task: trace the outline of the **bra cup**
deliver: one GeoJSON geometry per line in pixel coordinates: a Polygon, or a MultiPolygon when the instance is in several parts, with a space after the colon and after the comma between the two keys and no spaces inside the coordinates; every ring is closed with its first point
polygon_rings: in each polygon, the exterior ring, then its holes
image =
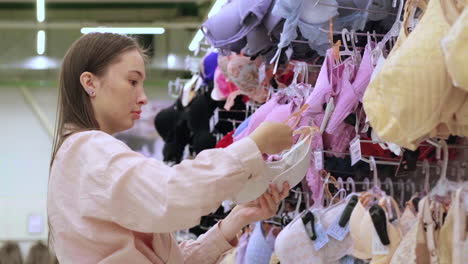
{"type": "Polygon", "coordinates": [[[310,164],[311,156],[311,149],[309,141],[305,138],[297,144],[293,146],[290,150],[283,155],[281,160],[267,163],[264,173],[257,179],[252,179],[248,180],[240,192],[236,194],[232,200],[236,204],[248,202],[256,199],[260,196],[267,190],[270,183],[275,183],[280,191],[282,191],[284,181],[287,181],[291,188],[298,184],[305,176],[310,164]]]}
{"type": "Polygon", "coordinates": [[[407,206],[401,217],[399,221],[400,223],[401,230],[403,235],[407,234],[410,230],[414,223],[416,223],[417,219],[416,215],[413,214],[413,213],[409,207],[407,206]]]}
{"type": "Polygon", "coordinates": [[[374,225],[371,217],[368,211],[363,206],[360,200],[351,214],[350,225],[350,234],[354,243],[353,248],[353,256],[360,259],[372,259],[371,264],[385,263],[389,263],[401,240],[401,232],[399,224],[390,224],[387,217],[387,231],[391,245],[388,245],[390,252],[388,255],[379,255],[373,256],[372,247],[372,241],[374,229],[374,225]]]}
{"type": "MultiPolygon", "coordinates": [[[[338,241],[330,237],[329,236],[330,241],[320,253],[322,254],[323,258],[327,260],[328,263],[338,262],[342,258],[350,253],[352,249],[353,245],[353,241],[349,234],[342,241],[338,241]]],[[[324,212],[320,218],[323,225],[326,229],[330,227],[340,216],[344,210],[348,202],[342,201],[341,202],[331,207],[324,212]]]]}
{"type": "Polygon", "coordinates": [[[394,224],[388,223],[388,219],[387,222],[387,227],[390,243],[390,245],[388,245],[390,253],[387,255],[380,255],[374,256],[370,264],[383,264],[390,263],[390,262],[400,243],[402,238],[401,232],[400,228],[398,224],[394,224]]]}
{"type": "Polygon", "coordinates": [[[316,253],[312,240],[308,236],[305,230],[305,228],[300,215],[293,220],[286,228],[282,230],[276,239],[275,246],[275,251],[280,262],[286,264],[324,264],[327,262],[320,257],[315,255],[316,253]]]}
{"type": "Polygon", "coordinates": [[[274,178],[272,182],[276,184],[279,190],[283,190],[282,189],[283,184],[286,180],[291,188],[295,186],[300,183],[305,176],[310,165],[311,155],[311,148],[309,140],[305,140],[295,151],[289,152],[287,156],[282,159],[285,161],[287,167],[285,171],[274,178]]]}
{"type": "MultiPolygon", "coordinates": [[[[359,201],[353,211],[350,218],[350,235],[353,241],[353,251],[352,255],[357,258],[364,259],[368,259],[372,257],[372,253],[365,250],[369,247],[366,245],[365,235],[361,233],[361,224],[365,222],[367,226],[372,225],[372,221],[369,215],[365,209],[360,201],[359,201]],[[364,218],[367,216],[367,219],[364,218]]],[[[366,239],[370,240],[371,236],[366,239]]]]}
{"type": "Polygon", "coordinates": [[[264,177],[260,177],[260,178],[254,180],[252,179],[247,181],[243,188],[236,195],[232,200],[235,204],[239,204],[244,203],[255,200],[256,199],[264,193],[268,188],[269,181],[264,177]]]}

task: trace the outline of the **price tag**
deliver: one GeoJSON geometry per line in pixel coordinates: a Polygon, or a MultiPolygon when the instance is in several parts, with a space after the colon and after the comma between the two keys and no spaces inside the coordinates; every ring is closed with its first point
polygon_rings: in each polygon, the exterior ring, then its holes
{"type": "Polygon", "coordinates": [[[258,82],[259,80],[259,85],[260,85],[265,81],[266,75],[266,67],[265,63],[262,63],[259,69],[259,77],[258,82]]]}
{"type": "Polygon", "coordinates": [[[388,255],[390,252],[390,250],[388,246],[383,245],[379,237],[375,228],[376,227],[373,227],[372,242],[372,249],[373,255],[388,255]]]}
{"type": "Polygon", "coordinates": [[[219,120],[219,108],[216,108],[212,117],[210,120],[210,132],[213,132],[216,125],[218,124],[219,120]]]}
{"type": "Polygon", "coordinates": [[[319,171],[324,169],[323,155],[323,152],[321,151],[316,151],[314,152],[315,162],[315,168],[318,172],[319,171]]]}
{"type": "Polygon", "coordinates": [[[351,165],[353,165],[360,161],[362,157],[361,149],[360,140],[359,136],[358,136],[352,140],[350,146],[351,161],[351,165]]]}
{"type": "Polygon", "coordinates": [[[318,222],[315,226],[316,236],[317,234],[317,238],[318,239],[314,240],[314,247],[316,251],[318,251],[324,247],[329,241],[329,239],[326,231],[320,222],[318,222]]]}
{"type": "Polygon", "coordinates": [[[327,234],[333,238],[339,241],[343,241],[347,234],[349,233],[350,229],[349,224],[349,220],[345,227],[341,227],[339,224],[340,217],[338,217],[331,226],[330,225],[327,231],[327,234]]]}

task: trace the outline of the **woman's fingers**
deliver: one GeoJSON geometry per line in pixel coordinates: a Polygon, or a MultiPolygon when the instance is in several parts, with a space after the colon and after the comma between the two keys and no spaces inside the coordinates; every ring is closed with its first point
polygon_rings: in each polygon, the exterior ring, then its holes
{"type": "Polygon", "coordinates": [[[277,187],[276,184],[270,184],[271,194],[275,203],[279,203],[282,199],[281,198],[280,192],[279,192],[277,187]]]}
{"type": "Polygon", "coordinates": [[[280,200],[282,200],[289,196],[289,191],[290,187],[288,182],[284,182],[283,184],[283,188],[280,194],[280,200]]]}

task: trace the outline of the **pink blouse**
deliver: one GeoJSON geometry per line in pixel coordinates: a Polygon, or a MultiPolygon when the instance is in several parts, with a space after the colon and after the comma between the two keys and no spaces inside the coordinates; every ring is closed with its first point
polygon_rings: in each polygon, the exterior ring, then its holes
{"type": "Polygon", "coordinates": [[[195,241],[188,241],[178,245],[170,233],[174,231],[188,228],[198,224],[201,216],[212,212],[226,199],[231,197],[240,190],[250,177],[259,177],[264,169],[264,161],[255,143],[248,137],[224,149],[209,150],[202,152],[193,160],[187,160],[178,165],[170,167],[155,159],[147,158],[131,149],[122,142],[101,131],[88,131],[74,134],[65,140],[57,154],[50,173],[48,203],[48,212],[54,248],[60,263],[176,263],[216,263],[222,254],[233,246],[225,239],[217,225],[195,241]]]}

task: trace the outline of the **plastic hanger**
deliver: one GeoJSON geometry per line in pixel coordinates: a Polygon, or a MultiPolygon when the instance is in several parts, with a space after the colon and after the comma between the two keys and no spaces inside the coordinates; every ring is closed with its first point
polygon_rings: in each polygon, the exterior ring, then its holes
{"type": "Polygon", "coordinates": [[[346,181],[346,188],[348,192],[351,190],[353,194],[354,193],[356,192],[356,188],[354,180],[350,177],[348,177],[346,181]]]}
{"type": "Polygon", "coordinates": [[[373,170],[373,186],[372,190],[374,193],[381,194],[382,190],[381,191],[380,180],[379,182],[377,167],[375,159],[373,156],[370,156],[369,161],[370,159],[370,168],[372,172],[373,170]]]}
{"type": "Polygon", "coordinates": [[[465,172],[467,164],[467,162],[465,161],[462,162],[457,165],[459,165],[457,169],[457,180],[459,183],[463,183],[465,179],[465,172]]]}
{"type": "Polygon", "coordinates": [[[354,53],[354,57],[353,55],[355,65],[359,65],[361,61],[361,54],[358,50],[356,46],[356,43],[358,43],[357,34],[356,36],[356,32],[353,28],[350,32],[351,43],[354,53]]]}
{"type": "Polygon", "coordinates": [[[370,180],[367,178],[366,177],[363,181],[364,189],[365,191],[369,191],[371,187],[370,184],[370,180]]]}
{"type": "Polygon", "coordinates": [[[390,192],[390,196],[394,197],[392,196],[394,196],[394,192],[393,181],[389,178],[387,177],[384,182],[386,187],[390,192]]]}
{"type": "MultiPolygon", "coordinates": [[[[402,24],[401,17],[404,5],[404,0],[399,0],[399,6],[397,14],[396,19],[392,27],[383,38],[377,45],[372,54],[373,61],[377,61],[378,57],[382,54],[385,45],[391,37],[397,37],[399,34],[402,24]]],[[[397,0],[393,0],[393,6],[395,9],[397,0]]]]}
{"type": "Polygon", "coordinates": [[[425,195],[429,193],[430,187],[430,167],[429,163],[427,159],[426,158],[423,162],[423,167],[422,171],[423,171],[425,177],[424,186],[424,191],[423,195],[425,195]]]}
{"type": "Polygon", "coordinates": [[[416,188],[414,182],[412,180],[408,179],[405,184],[406,191],[410,192],[409,193],[409,197],[412,197],[416,192],[416,188]]]}
{"type": "Polygon", "coordinates": [[[400,178],[398,181],[398,185],[400,194],[400,205],[403,209],[405,202],[405,185],[404,181],[400,178]]]}
{"type": "Polygon", "coordinates": [[[364,200],[368,198],[374,198],[374,201],[379,199],[384,196],[385,196],[385,192],[382,191],[380,182],[378,177],[377,166],[375,160],[375,159],[372,155],[369,160],[369,163],[371,171],[373,171],[373,184],[372,188],[365,193],[360,199],[364,200]]]}
{"type": "Polygon", "coordinates": [[[342,31],[342,40],[344,48],[344,51],[340,51],[339,53],[340,57],[340,63],[342,62],[341,57],[344,56],[349,56],[354,57],[355,55],[355,51],[353,51],[349,50],[347,41],[349,41],[353,44],[354,44],[351,36],[350,35],[350,31],[349,33],[348,29],[344,28],[342,31]]]}
{"type": "Polygon", "coordinates": [[[430,196],[434,198],[442,201],[446,201],[447,197],[450,193],[456,191],[460,187],[466,187],[467,184],[460,184],[456,182],[449,181],[447,178],[448,156],[448,148],[447,144],[444,140],[440,140],[439,143],[442,147],[443,151],[443,159],[442,164],[441,175],[438,181],[435,186],[430,193],[430,196]]]}
{"type": "Polygon", "coordinates": [[[345,184],[342,178],[340,176],[337,180],[339,185],[339,190],[344,190],[345,192],[344,191],[343,196],[340,196],[341,201],[342,200],[346,197],[347,191],[345,187],[345,184]]]}

